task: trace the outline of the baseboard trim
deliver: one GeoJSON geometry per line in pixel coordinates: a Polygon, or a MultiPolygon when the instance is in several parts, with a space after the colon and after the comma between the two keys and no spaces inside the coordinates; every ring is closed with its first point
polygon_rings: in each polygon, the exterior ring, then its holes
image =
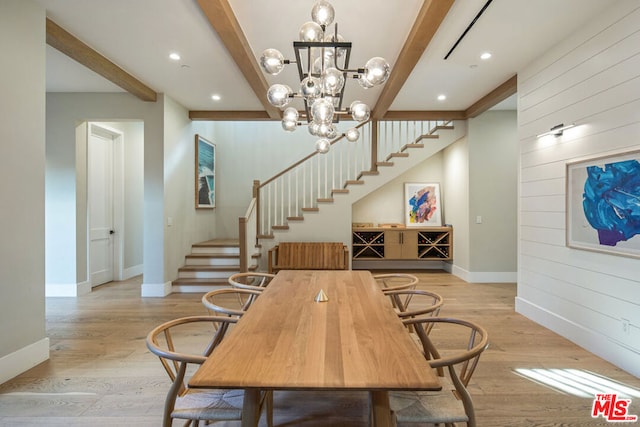
{"type": "Polygon", "coordinates": [[[470,272],[454,264],[450,272],[456,276],[469,283],[517,283],[517,272],[470,272]]]}
{"type": "Polygon", "coordinates": [[[133,277],[135,277],[143,274],[143,269],[144,265],[142,263],[138,265],[127,268],[123,270],[123,279],[121,280],[127,280],[133,277]]]}
{"type": "Polygon", "coordinates": [[[611,338],[586,328],[533,303],[520,297],[516,297],[515,304],[515,311],[520,314],[564,337],[592,353],[615,365],[636,377],[640,377],[640,353],[622,344],[611,338]]]}
{"type": "Polygon", "coordinates": [[[90,293],[92,289],[90,282],[86,281],[85,282],[64,284],[53,284],[49,283],[45,284],[45,297],[75,297],[83,295],[90,293]]]}
{"type": "Polygon", "coordinates": [[[172,286],[171,282],[164,282],[166,283],[155,284],[143,283],[141,287],[141,297],[164,297],[172,293],[172,286]]]}
{"type": "Polygon", "coordinates": [[[0,384],[10,380],[15,377],[37,365],[49,359],[50,355],[49,344],[49,338],[42,339],[24,347],[14,352],[0,358],[0,384]]]}

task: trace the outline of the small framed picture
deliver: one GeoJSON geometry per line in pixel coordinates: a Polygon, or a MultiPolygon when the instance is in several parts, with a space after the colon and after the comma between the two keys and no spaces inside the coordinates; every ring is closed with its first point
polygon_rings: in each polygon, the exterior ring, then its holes
{"type": "Polygon", "coordinates": [[[195,205],[197,209],[210,209],[215,208],[215,176],[216,154],[216,148],[215,144],[196,134],[195,137],[195,175],[196,179],[195,186],[195,205]]]}
{"type": "Polygon", "coordinates": [[[404,183],[405,194],[404,198],[405,224],[409,227],[414,226],[418,227],[431,226],[442,226],[442,208],[439,183],[404,183]]]}

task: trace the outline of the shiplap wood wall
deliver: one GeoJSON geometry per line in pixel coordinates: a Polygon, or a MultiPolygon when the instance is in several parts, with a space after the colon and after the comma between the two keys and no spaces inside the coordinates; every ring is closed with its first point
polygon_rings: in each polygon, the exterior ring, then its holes
{"type": "Polygon", "coordinates": [[[565,172],[567,163],[610,154],[640,149],[640,2],[621,0],[526,68],[518,77],[518,126],[520,146],[519,229],[519,254],[517,311],[546,326],[635,375],[640,377],[640,259],[631,258],[568,248],[565,244],[565,172]],[[566,131],[562,137],[535,137],[558,123],[576,123],[576,127],[566,131]],[[631,322],[627,332],[623,330],[622,318],[631,322]]]}

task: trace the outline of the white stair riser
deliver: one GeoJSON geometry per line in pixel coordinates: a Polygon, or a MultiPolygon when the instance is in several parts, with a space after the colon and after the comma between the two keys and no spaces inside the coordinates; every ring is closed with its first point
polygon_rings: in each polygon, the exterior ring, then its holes
{"type": "Polygon", "coordinates": [[[186,258],[185,262],[187,266],[239,266],[239,258],[186,258]]]}
{"type": "Polygon", "coordinates": [[[239,255],[239,247],[192,247],[192,254],[209,254],[214,255],[218,254],[231,255],[239,255]]]}
{"type": "Polygon", "coordinates": [[[181,271],[178,275],[179,278],[227,278],[233,274],[240,272],[238,271],[181,271]]]}

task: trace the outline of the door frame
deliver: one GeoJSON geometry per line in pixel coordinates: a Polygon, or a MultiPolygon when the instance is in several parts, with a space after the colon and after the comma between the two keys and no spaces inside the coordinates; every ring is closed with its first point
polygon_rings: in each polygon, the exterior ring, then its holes
{"type": "MultiPolygon", "coordinates": [[[[124,136],[123,132],[99,122],[88,122],[87,131],[87,182],[90,174],[88,158],[90,154],[90,147],[89,138],[93,135],[111,139],[113,143],[112,164],[112,186],[113,228],[115,232],[113,236],[113,280],[123,280],[124,275],[123,271],[124,259],[124,136]]],[[[87,200],[87,280],[91,282],[91,264],[90,231],[91,218],[90,217],[90,200],[87,200]]],[[[95,286],[90,282],[91,287],[95,286]]]]}

